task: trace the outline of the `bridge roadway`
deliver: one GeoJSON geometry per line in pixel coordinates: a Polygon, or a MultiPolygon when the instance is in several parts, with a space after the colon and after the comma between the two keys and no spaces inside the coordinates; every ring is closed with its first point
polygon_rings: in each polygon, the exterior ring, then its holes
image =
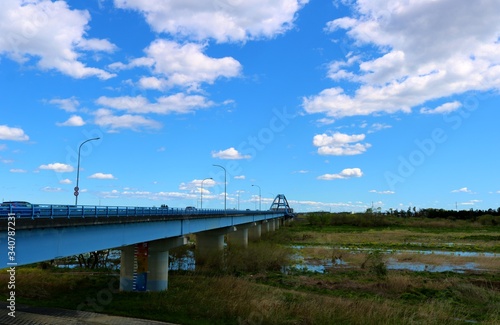
{"type": "Polygon", "coordinates": [[[15,209],[11,206],[0,206],[0,267],[13,267],[107,249],[121,249],[120,289],[126,291],[141,291],[146,289],[155,291],[166,290],[168,286],[168,250],[188,243],[185,235],[196,234],[197,255],[202,259],[210,257],[213,252],[223,250],[225,234],[232,244],[247,246],[249,237],[253,239],[260,238],[262,232],[275,231],[284,221],[293,217],[289,208],[272,208],[266,211],[236,210],[215,210],[211,209],[195,210],[168,208],[140,207],[33,205],[28,208],[19,208],[15,209]]]}
{"type": "Polygon", "coordinates": [[[17,266],[100,250],[120,247],[167,238],[174,238],[200,232],[252,224],[285,217],[286,211],[263,211],[206,209],[190,211],[172,208],[135,207],[83,206],[39,205],[26,211],[20,211],[13,210],[11,214],[5,209],[0,210],[0,244],[2,253],[0,259],[2,267],[17,266]],[[15,254],[8,254],[13,250],[15,254]]]}

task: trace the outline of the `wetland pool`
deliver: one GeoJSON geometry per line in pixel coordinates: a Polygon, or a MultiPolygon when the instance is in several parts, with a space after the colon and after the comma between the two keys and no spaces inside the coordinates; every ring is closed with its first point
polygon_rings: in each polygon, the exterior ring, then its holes
{"type": "Polygon", "coordinates": [[[294,252],[293,259],[297,262],[292,267],[300,270],[321,273],[323,273],[337,269],[358,268],[366,261],[370,253],[376,251],[380,253],[381,259],[385,264],[388,270],[401,270],[416,271],[439,272],[454,272],[458,273],[473,272],[482,272],[495,271],[500,269],[500,254],[496,253],[484,252],[448,251],[436,250],[387,250],[357,249],[341,247],[309,246],[293,246],[294,252]]]}
{"type": "MultiPolygon", "coordinates": [[[[500,269],[500,254],[487,252],[481,253],[460,251],[456,252],[437,250],[378,250],[382,255],[383,260],[388,270],[399,270],[437,272],[454,272],[458,273],[494,271],[500,269]]],[[[324,273],[338,269],[359,268],[373,249],[334,248],[322,246],[292,246],[293,251],[292,258],[292,264],[288,269],[293,268],[299,270],[320,273],[324,273]]],[[[196,267],[194,252],[187,249],[184,254],[170,257],[169,270],[195,271],[196,267]]]]}

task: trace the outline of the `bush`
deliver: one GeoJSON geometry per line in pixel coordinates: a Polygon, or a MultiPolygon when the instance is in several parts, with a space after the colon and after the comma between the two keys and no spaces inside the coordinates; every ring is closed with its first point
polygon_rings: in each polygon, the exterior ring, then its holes
{"type": "Polygon", "coordinates": [[[378,277],[383,277],[387,276],[387,268],[386,264],[384,260],[384,256],[382,252],[378,250],[375,250],[368,253],[366,258],[364,262],[362,263],[361,268],[367,268],[370,272],[374,274],[378,277]]]}
{"type": "Polygon", "coordinates": [[[253,243],[246,248],[236,247],[229,247],[225,253],[224,262],[224,268],[227,272],[232,274],[247,273],[247,272],[254,273],[268,271],[280,271],[291,263],[290,261],[291,249],[277,245],[264,242],[259,242],[257,243],[253,243]]]}
{"type": "Polygon", "coordinates": [[[500,216],[493,216],[489,214],[488,214],[478,217],[477,221],[482,225],[494,225],[492,226],[500,225],[500,216]]]}

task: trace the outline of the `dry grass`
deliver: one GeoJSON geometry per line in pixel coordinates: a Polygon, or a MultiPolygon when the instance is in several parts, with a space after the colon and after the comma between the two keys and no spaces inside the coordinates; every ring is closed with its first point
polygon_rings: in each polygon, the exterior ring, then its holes
{"type": "MultiPolygon", "coordinates": [[[[309,245],[318,245],[355,246],[384,246],[388,247],[407,246],[419,247],[420,246],[440,248],[452,248],[458,250],[462,249],[468,251],[472,247],[477,251],[497,251],[499,247],[497,240],[476,240],[472,242],[469,238],[472,232],[445,232],[441,233],[425,232],[418,232],[402,229],[392,230],[385,229],[381,230],[371,230],[360,232],[311,232],[305,231],[291,239],[298,243],[306,243],[309,245]]],[[[490,232],[487,234],[493,238],[500,236],[500,232],[490,232]]]]}
{"type": "MultiPolygon", "coordinates": [[[[414,323],[427,324],[435,324],[452,323],[451,306],[445,304],[432,308],[424,304],[415,304],[411,306],[405,306],[395,301],[338,297],[274,288],[264,287],[254,284],[249,290],[249,283],[239,279],[231,278],[216,279],[212,284],[213,288],[228,293],[224,300],[217,302],[222,309],[228,308],[239,316],[239,324],[369,324],[410,324],[414,323]],[[244,291],[244,295],[233,293],[244,291]],[[223,305],[229,301],[228,307],[223,305]]],[[[304,277],[304,281],[309,281],[304,277]]]]}
{"type": "MultiPolygon", "coordinates": [[[[360,267],[370,257],[370,250],[348,250],[342,249],[347,243],[354,247],[374,249],[381,243],[387,247],[397,249],[409,243],[431,244],[440,247],[455,241],[464,246],[472,242],[466,239],[472,235],[465,232],[429,233],[418,233],[406,230],[386,230],[340,233],[293,232],[293,243],[318,243],[317,247],[305,246],[303,253],[317,260],[341,260],[355,267],[334,269],[329,273],[323,274],[295,273],[283,274],[278,271],[290,253],[280,245],[265,242],[253,243],[245,250],[228,248],[218,271],[170,272],[168,291],[142,294],[113,292],[112,301],[102,312],[108,313],[143,317],[183,324],[284,324],[356,324],[463,324],[470,321],[486,324],[500,323],[500,281],[497,273],[469,275],[390,271],[382,277],[360,267]]],[[[25,299],[25,303],[44,302],[67,308],[74,308],[107,287],[116,276],[84,274],[75,274],[19,268],[16,286],[16,298],[25,299]]],[[[390,257],[398,260],[433,265],[445,263],[473,263],[493,269],[500,269],[497,259],[482,256],[474,257],[417,254],[406,252],[399,254],[394,253],[390,257]]],[[[484,248],[496,242],[477,236],[473,244],[484,248]]],[[[5,273],[0,275],[1,293],[5,296],[7,278],[5,273]]],[[[492,237],[499,234],[488,232],[492,237]]]]}
{"type": "MultiPolygon", "coordinates": [[[[312,276],[308,275],[289,276],[265,273],[237,277],[229,275],[209,275],[202,273],[171,273],[170,278],[170,287],[167,292],[142,294],[138,300],[137,294],[113,292],[113,300],[103,312],[126,315],[135,315],[185,324],[325,324],[461,324],[460,319],[467,320],[481,319],[486,324],[493,324],[500,316],[500,303],[499,288],[493,287],[486,281],[469,281],[464,278],[451,276],[434,278],[416,277],[410,272],[390,272],[387,277],[380,279],[363,272],[343,274],[337,274],[312,276]]],[[[20,268],[17,275],[19,296],[37,301],[50,301],[60,304],[72,299],[75,306],[90,297],[95,297],[111,280],[102,274],[98,282],[92,274],[55,273],[47,271],[20,268]]],[[[0,285],[5,288],[6,275],[0,276],[0,285]]],[[[63,307],[71,308],[71,304],[63,307]]]]}
{"type": "Polygon", "coordinates": [[[445,265],[462,266],[471,263],[475,264],[476,269],[495,272],[500,270],[500,259],[486,256],[480,253],[476,256],[445,255],[441,254],[424,254],[416,252],[399,252],[391,255],[391,258],[399,262],[404,262],[419,263],[429,265],[445,265]]]}

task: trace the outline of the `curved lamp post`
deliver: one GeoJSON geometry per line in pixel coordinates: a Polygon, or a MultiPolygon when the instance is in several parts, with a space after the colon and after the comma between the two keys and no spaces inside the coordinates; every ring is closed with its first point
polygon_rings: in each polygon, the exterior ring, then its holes
{"type": "Polygon", "coordinates": [[[252,184],[252,186],[258,187],[259,189],[259,210],[261,210],[261,190],[260,186],[252,184]]]}
{"type": "Polygon", "coordinates": [[[75,196],[75,206],[77,205],[79,192],[79,181],[80,163],[80,157],[81,147],[86,143],[90,141],[97,140],[101,139],[98,137],[95,138],[92,138],[85,141],[80,144],[78,152],[78,157],[77,172],[76,185],[74,194],[75,196]]]}
{"type": "Polygon", "coordinates": [[[201,181],[200,197],[201,206],[200,209],[204,208],[203,207],[203,183],[204,181],[210,179],[214,179],[210,177],[211,178],[206,178],[201,181]]]}
{"type": "Polygon", "coordinates": [[[227,174],[226,170],[223,166],[214,164],[213,166],[219,167],[223,169],[224,171],[224,196],[225,194],[224,201],[224,210],[226,213],[226,204],[227,198],[226,181],[226,174],[227,174]]]}

